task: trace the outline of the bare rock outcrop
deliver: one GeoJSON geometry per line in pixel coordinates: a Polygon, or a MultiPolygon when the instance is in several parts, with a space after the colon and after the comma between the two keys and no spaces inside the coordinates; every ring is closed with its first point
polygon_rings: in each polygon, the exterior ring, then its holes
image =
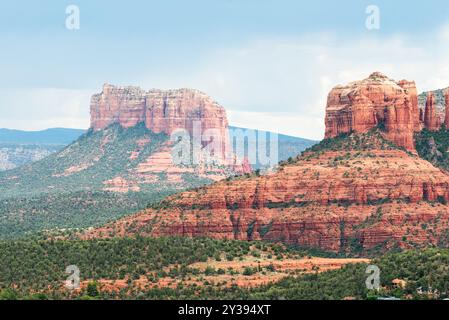
{"type": "Polygon", "coordinates": [[[400,146],[410,150],[414,150],[413,132],[419,128],[419,114],[416,88],[415,83],[404,80],[397,82],[376,71],[365,80],[353,82],[347,85],[333,88],[328,97],[325,122],[326,126],[325,137],[330,138],[335,137],[342,133],[356,132],[364,133],[379,125],[384,126],[386,138],[400,146]]]}
{"type": "Polygon", "coordinates": [[[449,90],[445,90],[444,94],[445,102],[445,115],[444,124],[446,129],[449,129],[449,90]]]}
{"type": "Polygon", "coordinates": [[[435,101],[435,97],[433,93],[429,92],[427,97],[424,115],[424,127],[431,131],[435,131],[439,129],[439,123],[436,112],[435,101]]]}
{"type": "Polygon", "coordinates": [[[101,130],[114,123],[118,123],[125,128],[134,126],[138,123],[144,122],[147,128],[156,133],[165,133],[169,136],[178,130],[186,130],[192,139],[202,139],[201,144],[204,146],[214,139],[218,152],[223,159],[229,155],[229,144],[228,123],[225,109],[207,95],[197,90],[189,89],[167,90],[158,90],[154,89],[145,91],[137,87],[121,87],[105,84],[101,93],[93,95],[91,102],[91,129],[96,130],[101,130]]]}

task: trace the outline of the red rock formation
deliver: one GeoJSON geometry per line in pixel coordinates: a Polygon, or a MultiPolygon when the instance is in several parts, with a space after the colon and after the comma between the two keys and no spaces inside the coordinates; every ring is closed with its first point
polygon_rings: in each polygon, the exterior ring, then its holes
{"type": "Polygon", "coordinates": [[[449,90],[445,90],[444,94],[445,100],[445,118],[444,122],[446,130],[447,129],[449,129],[449,90]]]}
{"type": "MultiPolygon", "coordinates": [[[[449,229],[449,206],[444,204],[449,198],[449,174],[434,167],[428,162],[400,150],[390,149],[380,142],[373,145],[366,144],[366,150],[351,150],[347,147],[340,151],[327,150],[303,155],[296,163],[281,167],[278,172],[259,177],[241,178],[231,181],[222,181],[199,190],[186,192],[167,198],[159,208],[150,209],[84,234],[82,238],[120,236],[140,234],[155,236],[177,235],[182,236],[204,236],[222,239],[257,240],[269,240],[280,241],[305,247],[314,247],[334,251],[347,251],[355,248],[370,249],[380,246],[385,249],[398,245],[405,248],[414,244],[421,245],[436,244],[444,238],[444,232],[449,229]],[[423,229],[421,224],[427,224],[427,228],[423,229]]],[[[353,141],[361,141],[352,136],[353,141]]]]}
{"type": "Polygon", "coordinates": [[[91,115],[91,127],[95,130],[103,129],[113,123],[119,122],[124,127],[131,127],[144,120],[145,100],[142,90],[136,87],[126,87],[118,88],[111,85],[104,84],[102,93],[93,95],[91,99],[90,113],[91,115]]]}
{"type": "Polygon", "coordinates": [[[437,131],[439,128],[438,122],[436,114],[435,103],[435,97],[433,93],[429,91],[427,98],[424,116],[424,126],[429,130],[433,131],[437,131]]]}
{"type": "Polygon", "coordinates": [[[409,93],[409,102],[411,105],[412,112],[414,125],[414,131],[421,131],[420,114],[418,99],[418,94],[415,82],[413,81],[402,80],[398,82],[398,85],[409,93]]]}
{"type": "MultiPolygon", "coordinates": [[[[145,91],[137,87],[118,87],[105,84],[101,93],[93,95],[91,102],[91,128],[96,131],[103,130],[112,124],[118,124],[125,128],[133,127],[139,123],[144,123],[146,127],[155,133],[164,133],[168,135],[174,135],[137,166],[129,169],[127,180],[120,176],[104,182],[105,190],[119,192],[135,191],[142,185],[154,183],[160,183],[161,179],[168,185],[178,186],[182,189],[183,184],[189,175],[205,178],[217,181],[233,175],[251,172],[251,166],[243,159],[238,159],[232,152],[230,143],[229,130],[225,109],[206,95],[197,90],[185,89],[163,91],[154,89],[145,91]],[[175,158],[176,154],[184,154],[183,159],[175,158]],[[179,134],[182,142],[178,143],[179,134]]],[[[130,160],[137,159],[141,150],[147,142],[142,141],[130,156],[130,160]]]]}
{"type": "MultiPolygon", "coordinates": [[[[413,133],[420,124],[414,83],[405,81],[397,83],[378,73],[374,73],[368,79],[333,89],[329,96],[326,111],[326,137],[330,138],[342,133],[357,132],[346,137],[324,142],[308,153],[303,155],[295,162],[281,166],[278,170],[263,176],[253,175],[232,180],[223,180],[209,186],[171,196],[157,206],[83,234],[80,238],[144,235],[155,236],[167,236],[171,235],[225,239],[281,241],[303,247],[311,247],[338,252],[358,252],[369,249],[385,250],[398,246],[405,248],[432,245],[447,245],[449,230],[449,174],[415,155],[392,146],[385,138],[411,150],[413,146],[413,133]],[[381,133],[370,130],[379,124],[385,125],[381,133]]],[[[425,117],[426,125],[436,126],[432,116],[432,97],[430,96],[425,117]]]]}
{"type": "Polygon", "coordinates": [[[419,105],[419,109],[422,113],[422,117],[420,125],[420,129],[426,128],[425,121],[425,111],[428,98],[430,93],[432,93],[434,97],[433,100],[433,107],[435,114],[434,118],[436,118],[431,125],[434,128],[426,129],[432,130],[441,128],[441,126],[445,124],[446,112],[446,108],[445,93],[448,88],[442,89],[424,92],[418,96],[419,105]]]}
{"type": "Polygon", "coordinates": [[[415,83],[404,80],[396,82],[376,71],[365,80],[353,82],[345,86],[337,86],[330,93],[328,97],[325,122],[326,126],[325,137],[330,138],[335,137],[342,133],[355,132],[364,133],[380,124],[385,124],[385,137],[396,144],[410,150],[414,150],[414,144],[413,135],[414,131],[419,129],[419,115],[417,93],[415,83]]]}
{"type": "Polygon", "coordinates": [[[113,123],[119,123],[123,128],[131,127],[140,122],[144,122],[147,128],[156,133],[162,132],[170,135],[180,129],[186,129],[192,139],[203,139],[200,144],[204,147],[213,139],[220,153],[215,155],[223,159],[229,156],[230,148],[229,142],[228,125],[225,109],[206,95],[197,90],[185,89],[162,91],[164,90],[153,90],[145,91],[137,87],[116,87],[105,83],[102,93],[94,95],[91,100],[91,128],[95,130],[103,129],[113,123]]]}

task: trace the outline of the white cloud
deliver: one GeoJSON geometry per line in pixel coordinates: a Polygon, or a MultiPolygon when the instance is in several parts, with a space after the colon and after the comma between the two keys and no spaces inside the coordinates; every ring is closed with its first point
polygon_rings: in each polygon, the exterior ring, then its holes
{"type": "Polygon", "coordinates": [[[305,117],[295,113],[277,113],[249,112],[234,110],[227,110],[227,114],[230,124],[239,127],[268,131],[302,137],[322,137],[324,129],[324,121],[322,117],[305,117]]]}
{"type": "Polygon", "coordinates": [[[84,90],[71,90],[48,88],[41,88],[39,89],[0,89],[0,127],[28,130],[39,130],[52,127],[85,128],[89,128],[89,102],[92,91],[84,90]]]}
{"type": "MultiPolygon", "coordinates": [[[[176,72],[167,70],[161,74],[143,70],[141,74],[136,74],[136,82],[144,88],[193,87],[206,92],[227,109],[231,124],[246,127],[257,128],[315,139],[322,139],[324,131],[324,118],[327,95],[333,86],[364,78],[374,71],[380,71],[397,80],[403,79],[416,80],[419,92],[449,86],[449,24],[432,34],[416,35],[398,35],[387,37],[369,34],[349,37],[330,33],[312,34],[298,38],[268,38],[256,40],[233,48],[216,48],[203,53],[184,70],[176,72]]],[[[95,91],[87,91],[44,89],[11,91],[0,90],[0,127],[35,128],[54,126],[87,127],[89,123],[89,96],[95,91]]]]}
{"type": "Polygon", "coordinates": [[[440,29],[437,32],[437,36],[443,41],[448,41],[449,39],[449,22],[447,23],[442,25],[440,29]]]}
{"type": "Polygon", "coordinates": [[[217,51],[205,60],[197,73],[187,81],[209,94],[229,110],[231,123],[237,123],[242,126],[255,127],[258,123],[266,129],[314,139],[321,139],[324,134],[324,118],[327,95],[333,86],[365,78],[373,71],[380,71],[397,80],[405,79],[417,81],[418,91],[434,89],[449,86],[449,52],[445,43],[440,36],[433,37],[426,34],[426,39],[412,38],[402,35],[397,35],[387,38],[375,37],[339,38],[333,35],[326,34],[297,39],[267,39],[253,42],[244,47],[217,51]]]}

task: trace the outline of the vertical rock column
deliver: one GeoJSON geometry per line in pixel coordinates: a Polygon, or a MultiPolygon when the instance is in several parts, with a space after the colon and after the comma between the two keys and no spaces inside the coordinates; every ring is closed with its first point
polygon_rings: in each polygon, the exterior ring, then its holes
{"type": "Polygon", "coordinates": [[[445,118],[444,122],[446,130],[447,129],[449,129],[449,89],[446,89],[444,93],[445,101],[445,118]]]}
{"type": "Polygon", "coordinates": [[[438,129],[438,123],[436,115],[435,104],[435,97],[433,93],[429,92],[427,99],[425,108],[424,121],[425,128],[426,128],[431,131],[437,131],[438,129]]]}

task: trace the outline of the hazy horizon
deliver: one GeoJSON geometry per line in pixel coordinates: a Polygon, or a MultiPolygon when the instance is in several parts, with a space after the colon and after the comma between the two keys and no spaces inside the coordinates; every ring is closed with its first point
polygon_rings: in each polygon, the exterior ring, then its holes
{"type": "MultiPolygon", "coordinates": [[[[85,131],[89,130],[89,127],[85,128],[78,128],[58,127],[51,127],[42,129],[32,130],[23,130],[14,128],[0,127],[0,130],[16,131],[28,133],[35,133],[47,131],[52,130],[68,130],[81,131],[85,131]]],[[[261,130],[257,128],[251,128],[235,126],[233,124],[229,124],[229,128],[233,127],[238,128],[253,130],[260,131],[264,131],[266,130],[261,130]]],[[[310,139],[296,136],[288,135],[278,132],[274,132],[272,133],[276,133],[280,135],[290,136],[296,138],[300,138],[313,141],[317,141],[319,140],[310,139]]]]}

